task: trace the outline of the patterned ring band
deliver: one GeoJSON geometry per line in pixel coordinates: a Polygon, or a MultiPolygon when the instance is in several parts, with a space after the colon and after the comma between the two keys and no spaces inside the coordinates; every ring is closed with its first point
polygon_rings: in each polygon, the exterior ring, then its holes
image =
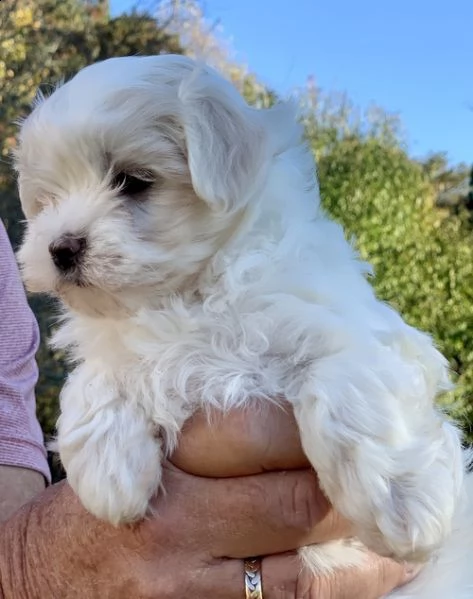
{"type": "Polygon", "coordinates": [[[261,559],[257,558],[253,558],[244,560],[245,582],[246,599],[263,599],[261,567],[261,559]]]}

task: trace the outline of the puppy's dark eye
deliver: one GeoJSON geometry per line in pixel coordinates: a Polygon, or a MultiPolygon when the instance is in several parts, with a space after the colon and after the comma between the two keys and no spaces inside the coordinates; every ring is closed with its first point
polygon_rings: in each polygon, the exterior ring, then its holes
{"type": "Polygon", "coordinates": [[[119,194],[133,197],[142,193],[149,189],[152,185],[153,181],[147,178],[143,178],[123,172],[119,172],[112,178],[112,187],[119,189],[119,194]]]}

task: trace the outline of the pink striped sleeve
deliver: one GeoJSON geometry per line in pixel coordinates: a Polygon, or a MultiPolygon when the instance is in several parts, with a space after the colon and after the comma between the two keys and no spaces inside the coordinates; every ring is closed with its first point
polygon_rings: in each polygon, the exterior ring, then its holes
{"type": "Polygon", "coordinates": [[[34,391],[38,374],[35,356],[39,341],[39,333],[36,320],[28,305],[15,260],[5,229],[0,220],[0,464],[28,468],[41,472],[49,482],[50,474],[47,462],[42,433],[35,412],[35,398],[34,391]]]}

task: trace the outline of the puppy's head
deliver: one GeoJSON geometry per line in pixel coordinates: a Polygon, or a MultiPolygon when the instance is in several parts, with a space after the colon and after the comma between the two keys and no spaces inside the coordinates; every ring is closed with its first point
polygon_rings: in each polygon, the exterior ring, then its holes
{"type": "Polygon", "coordinates": [[[168,56],[115,58],[88,67],[46,99],[40,98],[21,128],[16,163],[22,207],[27,219],[27,231],[18,255],[26,285],[32,291],[51,293],[60,297],[73,309],[99,314],[108,313],[115,308],[132,307],[189,285],[209,259],[231,234],[264,183],[275,149],[265,111],[251,109],[232,86],[207,67],[198,66],[184,56],[168,56]]]}

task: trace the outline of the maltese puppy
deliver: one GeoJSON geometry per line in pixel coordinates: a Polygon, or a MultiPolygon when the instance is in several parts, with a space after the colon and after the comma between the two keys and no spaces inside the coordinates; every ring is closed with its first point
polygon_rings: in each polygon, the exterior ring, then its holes
{"type": "Polygon", "coordinates": [[[469,480],[464,481],[465,460],[458,431],[433,404],[437,395],[450,387],[447,363],[428,336],[407,325],[395,311],[377,299],[367,279],[370,267],[358,259],[341,230],[321,209],[313,160],[291,104],[280,104],[264,111],[249,107],[231,84],[210,69],[183,56],[113,58],[86,68],[47,98],[39,97],[30,116],[22,124],[16,156],[20,195],[28,227],[18,256],[28,290],[59,296],[65,308],[60,328],[53,338],[54,347],[67,350],[75,364],[62,392],[57,444],[70,483],[89,512],[118,525],[145,517],[150,500],[161,484],[161,461],[175,446],[184,423],[196,410],[217,407],[224,411],[284,396],[293,406],[304,449],[319,477],[322,488],[337,510],[356,525],[357,542],[303,550],[304,561],[317,570],[355,562],[363,553],[362,544],[384,555],[424,562],[434,558],[438,561],[398,597],[473,598],[472,576],[467,554],[473,540],[472,510],[461,507],[469,480]]]}

